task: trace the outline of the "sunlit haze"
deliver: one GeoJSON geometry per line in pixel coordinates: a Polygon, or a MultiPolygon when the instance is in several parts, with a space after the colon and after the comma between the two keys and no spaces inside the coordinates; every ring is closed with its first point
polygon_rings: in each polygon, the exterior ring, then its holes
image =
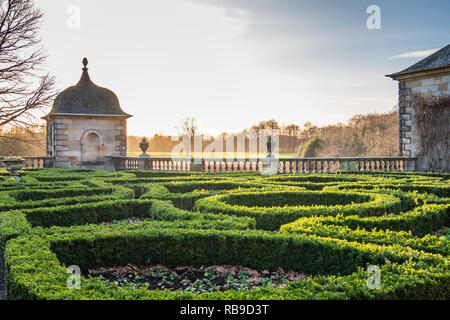
{"type": "Polygon", "coordinates": [[[135,116],[128,121],[128,133],[150,136],[156,133],[175,134],[174,126],[183,118],[190,116],[197,118],[203,133],[237,132],[262,120],[276,119],[280,124],[312,122],[319,125],[345,121],[355,114],[360,113],[392,111],[397,102],[397,84],[384,75],[402,70],[435,50],[448,44],[450,27],[448,23],[449,1],[435,1],[432,6],[423,1],[409,1],[408,6],[394,1],[376,1],[381,9],[382,27],[379,31],[366,28],[366,8],[374,1],[334,1],[287,1],[279,0],[243,1],[131,0],[127,1],[85,0],[36,0],[46,17],[42,32],[43,44],[49,55],[47,65],[49,72],[57,77],[57,87],[61,90],[76,83],[80,77],[83,57],[88,57],[90,77],[96,84],[113,90],[118,96],[123,110],[135,116]],[[80,7],[80,29],[70,30],[67,25],[69,5],[80,7]],[[422,15],[420,24],[415,25],[417,11],[422,15]]]}

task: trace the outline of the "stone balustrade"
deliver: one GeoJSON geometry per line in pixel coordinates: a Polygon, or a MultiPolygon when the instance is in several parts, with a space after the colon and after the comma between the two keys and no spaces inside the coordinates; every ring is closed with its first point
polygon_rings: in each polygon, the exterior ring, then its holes
{"type": "MultiPolygon", "coordinates": [[[[55,158],[53,157],[20,157],[25,160],[23,166],[23,168],[54,168],[55,166],[55,158]]],[[[4,166],[1,160],[5,157],[0,157],[0,167],[3,168],[4,166]]]]}
{"type": "MultiPolygon", "coordinates": [[[[221,172],[242,171],[257,171],[261,172],[265,158],[260,159],[250,158],[189,158],[147,157],[143,158],[135,157],[106,157],[107,168],[110,170],[151,170],[184,171],[221,172]]],[[[339,170],[352,171],[380,171],[384,172],[399,171],[415,171],[416,165],[416,159],[408,157],[331,157],[329,158],[283,158],[277,159],[279,163],[279,173],[334,173],[339,170]]]]}

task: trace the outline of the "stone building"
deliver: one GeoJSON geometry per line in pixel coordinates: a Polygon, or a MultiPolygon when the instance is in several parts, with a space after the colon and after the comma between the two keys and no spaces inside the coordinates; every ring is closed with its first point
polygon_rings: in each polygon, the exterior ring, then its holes
{"type": "MultiPolygon", "coordinates": [[[[434,169],[429,166],[432,161],[441,163],[441,168],[437,168],[438,171],[448,171],[448,163],[449,159],[448,148],[448,124],[444,129],[440,128],[432,128],[433,131],[440,130],[439,134],[441,135],[444,147],[437,150],[437,154],[430,154],[429,150],[428,152],[423,151],[428,148],[419,133],[418,111],[414,102],[417,97],[441,97],[450,96],[450,45],[447,46],[404,70],[387,76],[395,80],[399,81],[399,129],[400,155],[418,158],[416,169],[420,171],[428,171],[434,169]]],[[[442,114],[442,117],[447,117],[447,119],[442,119],[450,125],[450,119],[448,119],[448,109],[447,112],[442,114]]]]}
{"type": "Polygon", "coordinates": [[[83,62],[84,68],[79,82],[63,91],[56,97],[50,113],[43,117],[47,123],[47,157],[55,157],[55,168],[104,168],[106,156],[127,156],[126,122],[131,116],[121,109],[118,98],[112,91],[95,85],[90,79],[87,66],[88,62],[84,57],[83,62]]]}

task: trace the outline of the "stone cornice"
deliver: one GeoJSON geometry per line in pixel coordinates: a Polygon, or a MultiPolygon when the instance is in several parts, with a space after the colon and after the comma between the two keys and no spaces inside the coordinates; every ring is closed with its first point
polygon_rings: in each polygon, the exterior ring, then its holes
{"type": "Polygon", "coordinates": [[[448,75],[450,74],[450,65],[445,66],[432,68],[414,71],[406,72],[402,72],[391,74],[386,76],[398,81],[411,80],[422,79],[426,78],[433,77],[448,75]]]}

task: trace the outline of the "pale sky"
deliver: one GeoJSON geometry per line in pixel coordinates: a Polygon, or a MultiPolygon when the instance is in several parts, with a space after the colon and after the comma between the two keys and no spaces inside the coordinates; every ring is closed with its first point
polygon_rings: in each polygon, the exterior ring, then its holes
{"type": "Polygon", "coordinates": [[[116,1],[108,0],[35,0],[36,4],[46,16],[42,31],[43,44],[48,52],[47,70],[57,78],[57,85],[60,90],[77,83],[81,74],[81,58],[88,57],[90,77],[98,85],[111,89],[117,94],[124,111],[135,116],[128,120],[128,134],[151,136],[155,133],[175,134],[174,126],[183,118],[190,116],[197,118],[203,133],[237,132],[262,120],[276,119],[280,124],[294,123],[300,125],[307,121],[320,125],[347,121],[353,114],[391,111],[397,103],[397,83],[383,75],[399,71],[449,43],[450,25],[448,21],[449,1],[433,1],[432,7],[427,1],[303,0],[141,0],[116,1]],[[369,30],[366,25],[367,7],[375,3],[381,8],[381,30],[369,30]],[[77,30],[76,9],[80,9],[80,24],[77,30]]]}

